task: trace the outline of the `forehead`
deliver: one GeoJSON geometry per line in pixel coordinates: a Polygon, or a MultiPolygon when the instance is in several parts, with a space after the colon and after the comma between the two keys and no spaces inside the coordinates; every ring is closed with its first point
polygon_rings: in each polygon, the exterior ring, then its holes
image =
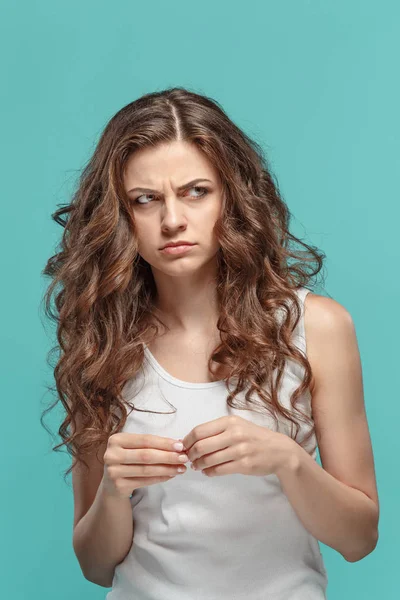
{"type": "Polygon", "coordinates": [[[205,155],[193,144],[181,141],[175,141],[170,143],[141,149],[133,153],[128,159],[124,173],[124,181],[128,184],[155,186],[160,185],[164,179],[172,179],[177,186],[186,181],[199,177],[203,177],[214,181],[218,181],[218,173],[216,169],[205,155]]]}

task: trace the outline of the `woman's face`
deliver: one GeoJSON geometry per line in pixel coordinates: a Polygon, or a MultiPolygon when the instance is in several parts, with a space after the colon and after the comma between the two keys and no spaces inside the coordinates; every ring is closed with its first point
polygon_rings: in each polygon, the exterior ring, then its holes
{"type": "Polygon", "coordinates": [[[125,171],[124,180],[125,189],[131,201],[131,205],[134,215],[139,244],[138,252],[152,267],[172,276],[187,275],[211,260],[217,253],[219,245],[213,233],[213,227],[220,214],[222,204],[220,180],[217,171],[196,146],[187,142],[176,141],[135,152],[128,161],[125,171]],[[190,251],[184,254],[166,254],[160,250],[167,242],[183,240],[196,244],[190,251]]]}

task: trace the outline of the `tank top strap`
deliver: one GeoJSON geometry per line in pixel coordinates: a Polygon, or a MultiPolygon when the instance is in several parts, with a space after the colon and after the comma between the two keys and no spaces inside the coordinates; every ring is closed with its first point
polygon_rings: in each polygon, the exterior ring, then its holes
{"type": "Polygon", "coordinates": [[[298,323],[295,330],[296,342],[300,347],[304,354],[306,354],[306,340],[304,318],[304,311],[305,299],[307,294],[312,291],[305,287],[300,287],[295,290],[300,301],[301,315],[298,323]]]}
{"type": "Polygon", "coordinates": [[[305,287],[300,287],[295,290],[303,304],[305,299],[305,298],[310,291],[312,291],[305,287]]]}

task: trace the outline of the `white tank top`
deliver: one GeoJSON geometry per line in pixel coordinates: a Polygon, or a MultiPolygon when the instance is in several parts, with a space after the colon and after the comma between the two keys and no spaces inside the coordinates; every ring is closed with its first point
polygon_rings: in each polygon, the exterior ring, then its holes
{"type": "MultiPolygon", "coordinates": [[[[208,478],[199,471],[192,470],[188,461],[186,472],[167,481],[135,490],[131,498],[134,533],[132,546],[124,560],[116,567],[111,589],[106,600],[243,600],[325,600],[328,579],[318,541],[303,525],[283,492],[277,475],[257,476],[234,474],[208,478]]],[[[141,373],[124,384],[123,399],[131,399],[135,407],[169,413],[158,414],[128,410],[128,417],[123,432],[152,434],[175,439],[184,438],[196,425],[228,415],[236,414],[257,424],[290,435],[290,421],[285,425],[278,414],[278,430],[272,416],[249,410],[233,409],[226,404],[227,391],[224,382],[192,383],[177,379],[164,370],[145,345],[145,360],[141,373]]],[[[289,395],[301,382],[303,367],[293,361],[287,361],[279,400],[290,409],[289,395]]],[[[293,333],[295,343],[305,354],[306,348],[304,329],[304,299],[309,290],[300,287],[297,291],[302,307],[301,319],[293,333]]],[[[310,394],[308,390],[299,401],[299,408],[311,416],[310,394]]],[[[307,433],[310,427],[300,420],[300,435],[307,433]]],[[[316,442],[315,433],[309,442],[310,450],[316,442]]],[[[243,391],[237,398],[242,401],[243,391]]],[[[316,459],[316,450],[311,456],[316,459]]]]}

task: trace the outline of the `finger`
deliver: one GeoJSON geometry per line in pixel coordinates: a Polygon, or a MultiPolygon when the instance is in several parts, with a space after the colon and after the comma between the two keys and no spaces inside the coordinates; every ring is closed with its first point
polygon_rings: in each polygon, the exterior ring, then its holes
{"type": "Polygon", "coordinates": [[[208,422],[202,423],[194,427],[187,436],[183,437],[184,448],[187,450],[200,440],[215,436],[220,434],[227,430],[229,426],[233,423],[234,416],[224,416],[208,422]]]}
{"type": "Polygon", "coordinates": [[[202,469],[204,475],[211,477],[214,476],[218,476],[241,473],[241,472],[236,461],[231,461],[220,464],[208,468],[202,469]]]}
{"type": "Polygon", "coordinates": [[[237,460],[237,453],[234,447],[230,446],[230,447],[224,449],[204,456],[192,462],[196,469],[200,470],[224,463],[233,461],[237,460]]]}
{"type": "Polygon", "coordinates": [[[171,450],[176,451],[173,445],[177,443],[176,439],[149,434],[133,434],[126,432],[119,432],[110,438],[110,444],[119,446],[127,449],[144,448],[153,448],[163,450],[171,450]]]}
{"type": "Polygon", "coordinates": [[[123,454],[119,464],[136,464],[140,465],[145,464],[175,464],[177,463],[182,464],[188,460],[188,455],[182,452],[157,450],[153,449],[141,448],[136,450],[128,449],[123,449],[123,454]],[[181,461],[180,457],[185,457],[181,461]]]}
{"type": "Polygon", "coordinates": [[[180,465],[168,466],[160,464],[154,465],[138,465],[125,465],[119,464],[114,469],[114,476],[120,478],[128,479],[133,478],[146,478],[166,476],[174,476],[178,474],[177,469],[182,466],[186,470],[185,465],[180,465]]]}
{"type": "Polygon", "coordinates": [[[229,431],[225,431],[219,435],[213,436],[195,443],[191,449],[186,452],[192,462],[197,460],[200,458],[212,453],[231,447],[231,442],[230,435],[229,431]]]}

